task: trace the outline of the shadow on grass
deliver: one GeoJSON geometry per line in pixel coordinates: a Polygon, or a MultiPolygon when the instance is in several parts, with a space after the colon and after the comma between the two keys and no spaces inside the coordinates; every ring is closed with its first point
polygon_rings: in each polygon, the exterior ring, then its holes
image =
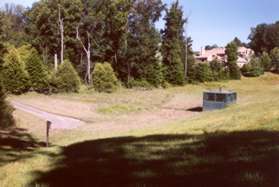
{"type": "Polygon", "coordinates": [[[203,107],[197,106],[199,107],[195,107],[193,108],[187,109],[187,111],[194,112],[203,112],[203,107]]]}
{"type": "Polygon", "coordinates": [[[25,129],[17,128],[11,128],[9,129],[0,129],[0,153],[1,157],[0,158],[0,166],[2,166],[8,163],[15,162],[22,159],[28,158],[32,156],[31,152],[35,149],[34,148],[44,145],[42,143],[38,143],[25,129]]]}
{"type": "Polygon", "coordinates": [[[196,186],[220,186],[224,187],[233,186],[275,186],[279,186],[279,132],[257,131],[243,132],[227,133],[217,132],[213,134],[195,135],[166,135],[148,136],[139,138],[133,137],[124,137],[82,142],[65,147],[59,158],[54,159],[53,170],[46,172],[41,172],[37,171],[32,174],[36,177],[32,184],[42,184],[52,186],[196,186]]]}

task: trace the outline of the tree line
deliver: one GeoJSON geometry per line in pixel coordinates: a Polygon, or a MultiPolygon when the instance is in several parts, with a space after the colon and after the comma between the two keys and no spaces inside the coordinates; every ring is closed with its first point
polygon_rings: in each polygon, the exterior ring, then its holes
{"type": "Polygon", "coordinates": [[[263,67],[267,70],[273,70],[274,66],[270,61],[274,61],[272,54],[277,54],[276,49],[272,52],[258,53],[257,49],[262,43],[257,41],[259,36],[257,29],[253,29],[250,37],[251,41],[250,45],[256,51],[258,56],[242,70],[236,65],[237,55],[237,46],[244,44],[236,38],[233,42],[229,43],[226,49],[228,60],[226,64],[221,63],[216,60],[208,63],[199,63],[195,61],[191,37],[186,38],[184,28],[188,21],[179,2],[175,0],[169,8],[160,0],[51,0],[45,1],[41,0],[33,4],[31,8],[27,8],[17,5],[6,5],[0,12],[0,70],[1,81],[6,91],[17,94],[32,90],[39,92],[77,92],[81,84],[93,85],[96,90],[111,92],[120,85],[128,87],[166,87],[170,85],[181,85],[188,83],[234,79],[240,79],[241,72],[245,75],[250,76],[262,71],[263,67]],[[160,31],[154,26],[164,15],[165,27],[160,31]]]}

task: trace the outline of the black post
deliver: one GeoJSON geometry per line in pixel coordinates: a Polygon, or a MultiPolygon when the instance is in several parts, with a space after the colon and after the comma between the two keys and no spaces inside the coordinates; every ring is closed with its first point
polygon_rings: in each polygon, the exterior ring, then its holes
{"type": "Polygon", "coordinates": [[[49,133],[51,126],[51,121],[47,121],[46,126],[46,147],[49,147],[49,133]]]}

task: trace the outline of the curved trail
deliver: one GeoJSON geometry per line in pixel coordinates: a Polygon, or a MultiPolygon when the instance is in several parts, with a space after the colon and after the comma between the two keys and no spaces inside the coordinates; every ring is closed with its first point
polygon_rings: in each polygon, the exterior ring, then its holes
{"type": "Polygon", "coordinates": [[[38,117],[39,118],[47,121],[47,120],[52,122],[52,124],[51,128],[56,129],[71,129],[76,128],[84,123],[83,121],[69,117],[62,116],[57,114],[50,113],[34,107],[24,104],[21,103],[16,101],[12,101],[11,103],[13,106],[13,107],[17,109],[31,114],[38,117]]]}

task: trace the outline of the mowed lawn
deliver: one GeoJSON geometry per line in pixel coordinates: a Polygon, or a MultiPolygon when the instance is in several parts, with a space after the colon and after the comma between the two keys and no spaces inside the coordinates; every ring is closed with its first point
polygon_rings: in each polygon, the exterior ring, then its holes
{"type": "Polygon", "coordinates": [[[244,78],[240,81],[234,81],[185,86],[166,89],[142,90],[130,90],[124,89],[112,94],[100,94],[90,91],[83,91],[79,94],[44,96],[32,93],[21,96],[10,96],[9,100],[15,100],[51,112],[80,119],[87,123],[75,129],[55,129],[51,131],[51,148],[44,148],[45,128],[45,121],[20,111],[14,113],[18,128],[12,132],[0,131],[0,186],[128,186],[254,186],[279,186],[279,75],[267,74],[259,78],[244,78]],[[193,110],[202,104],[202,90],[221,87],[237,91],[239,96],[238,103],[226,109],[212,112],[201,112],[193,110]]]}

